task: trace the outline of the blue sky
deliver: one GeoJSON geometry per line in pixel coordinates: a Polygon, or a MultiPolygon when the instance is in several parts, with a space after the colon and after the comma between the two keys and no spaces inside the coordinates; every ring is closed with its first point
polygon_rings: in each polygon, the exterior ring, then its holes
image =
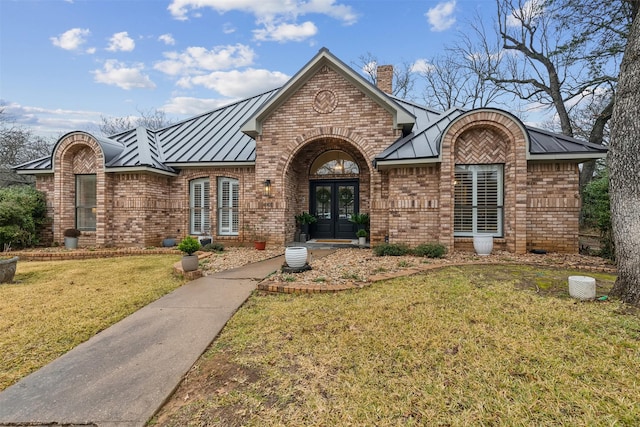
{"type": "MultiPolygon", "coordinates": [[[[417,68],[444,49],[477,13],[490,19],[496,7],[492,0],[0,0],[0,97],[6,110],[16,121],[42,135],[57,136],[75,129],[94,130],[101,116],[125,116],[160,108],[173,120],[185,118],[282,85],[324,47],[353,67],[367,51],[386,64],[413,63],[417,68]]],[[[414,95],[420,98],[419,87],[414,95]]]]}

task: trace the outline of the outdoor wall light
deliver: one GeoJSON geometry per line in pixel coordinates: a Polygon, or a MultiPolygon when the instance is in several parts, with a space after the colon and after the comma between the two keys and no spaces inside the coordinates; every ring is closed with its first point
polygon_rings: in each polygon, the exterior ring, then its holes
{"type": "Polygon", "coordinates": [[[263,195],[266,197],[271,197],[272,187],[271,180],[268,179],[264,181],[263,195]]]}

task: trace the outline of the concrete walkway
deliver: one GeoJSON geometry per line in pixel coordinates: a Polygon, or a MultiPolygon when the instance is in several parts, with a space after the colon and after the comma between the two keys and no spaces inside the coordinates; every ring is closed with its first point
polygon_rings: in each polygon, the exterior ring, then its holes
{"type": "Polygon", "coordinates": [[[186,373],[208,347],[235,312],[246,300],[256,287],[257,282],[278,269],[284,261],[283,256],[208,276],[190,282],[103,331],[59,358],[0,393],[0,425],[19,425],[40,426],[58,424],[70,426],[79,425],[92,425],[112,427],[144,426],[170,396],[186,373]]]}

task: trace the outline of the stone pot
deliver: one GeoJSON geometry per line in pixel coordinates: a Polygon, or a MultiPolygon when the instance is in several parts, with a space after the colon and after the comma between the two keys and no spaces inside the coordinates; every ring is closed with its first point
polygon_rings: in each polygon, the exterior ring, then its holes
{"type": "Polygon", "coordinates": [[[196,271],[198,268],[199,263],[198,256],[196,255],[184,255],[181,262],[183,271],[187,272],[190,271],[196,271]]]}
{"type": "Polygon", "coordinates": [[[365,246],[366,244],[366,237],[358,237],[358,242],[359,246],[365,246]]]}
{"type": "Polygon", "coordinates": [[[0,283],[12,283],[16,270],[17,264],[19,257],[14,257],[9,259],[4,260],[0,260],[0,283]]]}
{"type": "Polygon", "coordinates": [[[308,252],[306,247],[287,247],[285,250],[285,260],[287,265],[292,268],[301,268],[305,266],[307,262],[308,252]]]}
{"type": "Polygon", "coordinates": [[[590,277],[586,276],[569,276],[568,281],[569,289],[569,293],[571,297],[581,300],[587,300],[594,299],[596,295],[596,282],[595,278],[590,277]]]}
{"type": "Polygon", "coordinates": [[[172,247],[176,245],[176,239],[174,238],[165,238],[164,240],[163,238],[162,245],[164,247],[172,247]]]}
{"type": "Polygon", "coordinates": [[[64,237],[64,244],[66,249],[77,249],[78,245],[78,238],[74,237],[64,237]]]}
{"type": "Polygon", "coordinates": [[[493,246],[493,236],[485,234],[478,234],[473,236],[473,241],[474,249],[478,255],[482,256],[486,256],[491,254],[493,246]]]}

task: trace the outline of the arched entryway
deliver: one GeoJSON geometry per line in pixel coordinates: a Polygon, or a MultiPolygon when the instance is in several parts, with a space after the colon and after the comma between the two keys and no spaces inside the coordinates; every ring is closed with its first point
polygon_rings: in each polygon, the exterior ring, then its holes
{"type": "MultiPolygon", "coordinates": [[[[334,137],[322,137],[305,143],[290,161],[285,176],[285,181],[292,184],[286,187],[291,190],[287,195],[289,212],[292,217],[304,211],[311,212],[319,221],[310,227],[310,237],[317,239],[354,239],[356,228],[349,220],[354,213],[370,212],[370,170],[368,162],[362,152],[350,141],[334,137]]],[[[293,234],[288,240],[293,239],[293,234]]]]}
{"type": "Polygon", "coordinates": [[[315,215],[318,221],[311,228],[311,235],[318,239],[350,239],[354,237],[354,224],[350,222],[351,217],[359,211],[359,166],[353,157],[342,150],[330,150],[321,154],[314,160],[310,170],[310,212],[315,215]]]}

